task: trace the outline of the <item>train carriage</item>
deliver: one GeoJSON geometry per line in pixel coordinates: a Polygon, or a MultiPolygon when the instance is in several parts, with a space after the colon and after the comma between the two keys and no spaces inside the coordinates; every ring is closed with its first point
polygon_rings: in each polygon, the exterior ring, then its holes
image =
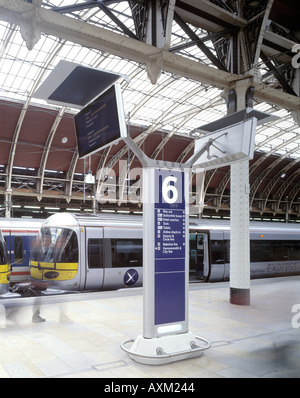
{"type": "Polygon", "coordinates": [[[30,257],[32,246],[35,241],[41,226],[45,220],[37,219],[18,219],[14,218],[10,219],[4,218],[0,220],[0,228],[2,231],[6,244],[8,255],[8,262],[11,266],[10,283],[24,282],[30,280],[30,271],[29,267],[30,261],[30,257]]]}
{"type": "MultiPolygon", "coordinates": [[[[295,224],[252,222],[250,226],[250,275],[251,279],[258,278],[283,276],[296,275],[300,275],[300,233],[299,226],[295,224]]],[[[190,255],[190,273],[194,273],[195,277],[206,281],[213,282],[229,280],[230,272],[230,222],[219,220],[220,221],[204,220],[194,220],[190,222],[190,252],[192,247],[195,250],[190,255]]]]}
{"type": "MultiPolygon", "coordinates": [[[[43,224],[38,239],[38,247],[32,252],[31,265],[31,275],[34,280],[45,281],[52,286],[60,289],[85,291],[90,290],[105,290],[123,288],[127,286],[142,286],[143,266],[143,217],[112,215],[103,216],[95,215],[79,215],[66,213],[53,215],[43,224]]],[[[250,227],[250,246],[251,278],[259,278],[300,274],[300,234],[298,225],[269,223],[252,223],[250,227]]],[[[190,245],[190,281],[216,282],[229,280],[230,256],[230,223],[225,221],[201,220],[191,219],[189,227],[190,245]]]]}
{"type": "Polygon", "coordinates": [[[31,276],[33,280],[45,281],[52,287],[70,290],[109,290],[133,285],[142,287],[142,259],[143,255],[142,234],[142,222],[134,217],[130,221],[130,218],[114,217],[84,216],[64,213],[51,216],[43,225],[37,240],[37,247],[32,251],[31,262],[31,276]]]}

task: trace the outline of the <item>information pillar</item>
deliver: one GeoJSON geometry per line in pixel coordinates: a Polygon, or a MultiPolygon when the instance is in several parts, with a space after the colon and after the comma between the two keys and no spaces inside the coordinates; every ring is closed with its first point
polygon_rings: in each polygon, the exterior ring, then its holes
{"type": "Polygon", "coordinates": [[[187,312],[188,252],[188,203],[185,199],[188,195],[188,180],[189,174],[181,170],[158,169],[146,168],[144,172],[144,178],[147,182],[144,186],[144,266],[146,274],[144,280],[145,305],[144,320],[144,338],[151,338],[169,334],[187,332],[187,312]]]}

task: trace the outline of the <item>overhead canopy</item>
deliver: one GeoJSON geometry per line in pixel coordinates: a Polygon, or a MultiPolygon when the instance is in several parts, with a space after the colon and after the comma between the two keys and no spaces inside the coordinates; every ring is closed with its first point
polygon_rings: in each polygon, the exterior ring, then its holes
{"type": "Polygon", "coordinates": [[[82,108],[88,104],[99,95],[106,90],[120,78],[120,75],[112,73],[95,68],[86,67],[72,62],[61,60],[48,77],[37,90],[33,95],[34,98],[42,99],[51,104],[66,106],[73,108],[82,108]]]}

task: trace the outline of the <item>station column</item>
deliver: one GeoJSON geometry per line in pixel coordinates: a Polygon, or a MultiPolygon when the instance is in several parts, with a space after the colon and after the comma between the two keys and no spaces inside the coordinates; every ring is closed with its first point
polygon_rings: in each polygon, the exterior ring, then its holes
{"type": "MultiPolygon", "coordinates": [[[[250,305],[250,237],[249,226],[249,195],[250,191],[249,178],[249,161],[247,160],[231,164],[231,197],[231,205],[230,203],[231,215],[230,262],[230,302],[233,304],[246,305],[250,305]]],[[[228,110],[239,111],[252,105],[253,91],[251,84],[251,79],[244,79],[236,83],[228,97],[228,110]]]]}
{"type": "Polygon", "coordinates": [[[13,189],[9,188],[5,191],[5,217],[7,218],[11,218],[12,202],[12,190],[13,189]]]}

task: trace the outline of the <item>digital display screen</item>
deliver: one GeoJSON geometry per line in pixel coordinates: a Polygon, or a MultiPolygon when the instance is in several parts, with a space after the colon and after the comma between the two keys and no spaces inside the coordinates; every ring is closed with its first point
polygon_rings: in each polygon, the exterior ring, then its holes
{"type": "Polygon", "coordinates": [[[74,119],[79,154],[79,158],[83,158],[94,153],[118,140],[126,135],[126,123],[122,103],[121,90],[119,85],[114,85],[76,115],[74,119]]]}

